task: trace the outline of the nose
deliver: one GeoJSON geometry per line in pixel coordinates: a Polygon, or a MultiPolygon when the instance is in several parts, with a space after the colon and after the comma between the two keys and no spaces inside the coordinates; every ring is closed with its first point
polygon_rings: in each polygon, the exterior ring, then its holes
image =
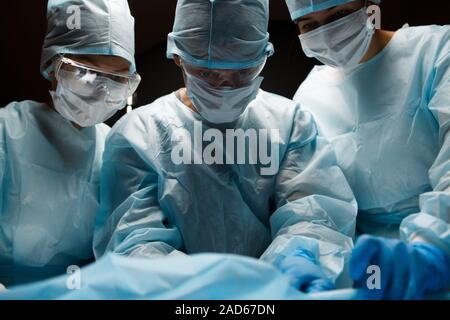
{"type": "Polygon", "coordinates": [[[238,74],[234,71],[223,71],[220,76],[215,82],[215,87],[230,87],[235,88],[239,86],[239,78],[238,74]]]}

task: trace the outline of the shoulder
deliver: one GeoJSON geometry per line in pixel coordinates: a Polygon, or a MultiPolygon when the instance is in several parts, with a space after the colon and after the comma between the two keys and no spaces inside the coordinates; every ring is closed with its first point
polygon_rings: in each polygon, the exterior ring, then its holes
{"type": "Polygon", "coordinates": [[[324,79],[322,75],[333,68],[323,65],[317,65],[312,68],[312,69],[306,78],[299,86],[293,98],[293,100],[300,104],[301,100],[301,95],[302,91],[306,90],[308,91],[313,90],[317,90],[318,88],[318,84],[323,82],[324,79]]]}
{"type": "Polygon", "coordinates": [[[3,108],[0,108],[0,124],[3,126],[7,126],[9,130],[15,131],[20,130],[24,127],[26,127],[29,121],[37,121],[36,119],[43,115],[44,113],[48,112],[52,112],[46,105],[45,103],[41,103],[29,100],[17,102],[12,102],[3,108]]]}
{"type": "Polygon", "coordinates": [[[425,60],[426,57],[435,58],[430,61],[437,61],[443,56],[448,56],[450,53],[450,26],[428,25],[430,26],[423,26],[403,28],[397,31],[396,39],[394,38],[398,45],[397,46],[399,50],[407,50],[408,52],[412,52],[416,50],[421,54],[425,60]]]}
{"type": "Polygon", "coordinates": [[[13,117],[17,117],[22,114],[27,113],[33,112],[37,108],[42,108],[45,104],[34,101],[28,100],[24,100],[26,101],[15,101],[10,103],[4,107],[0,109],[0,117],[2,118],[13,117]]]}
{"type": "Polygon", "coordinates": [[[37,127],[33,123],[39,122],[40,113],[44,113],[50,109],[46,105],[46,104],[28,100],[17,102],[17,101],[9,103],[8,105],[0,109],[0,149],[4,149],[5,141],[9,139],[19,139],[24,136],[30,126],[31,125],[37,127]]]}
{"type": "Polygon", "coordinates": [[[294,108],[296,107],[296,103],[290,99],[287,98],[277,94],[268,92],[261,89],[260,89],[257,96],[255,100],[256,101],[261,105],[269,109],[273,109],[279,111],[289,110],[289,108],[294,108]],[[280,110],[280,106],[282,107],[280,110]]]}
{"type": "Polygon", "coordinates": [[[292,100],[282,96],[272,93],[267,92],[263,90],[259,90],[258,94],[256,98],[249,106],[249,111],[256,114],[260,117],[265,117],[273,121],[284,123],[290,119],[293,118],[300,108],[299,104],[292,100]]]}
{"type": "Polygon", "coordinates": [[[108,143],[113,141],[124,140],[136,140],[136,138],[146,136],[150,133],[153,135],[166,125],[175,114],[174,97],[173,93],[157,99],[152,103],[138,108],[122,117],[113,127],[110,132],[108,138],[108,143]]]}
{"type": "Polygon", "coordinates": [[[407,27],[398,30],[397,32],[400,37],[406,40],[418,40],[422,39],[426,41],[433,39],[438,40],[446,40],[450,39],[450,26],[446,25],[445,26],[435,25],[428,25],[426,26],[407,27]]]}
{"type": "MultiPolygon", "coordinates": [[[[317,132],[315,122],[311,114],[307,111],[302,109],[300,104],[290,99],[271,93],[261,90],[256,100],[262,102],[252,106],[254,108],[259,108],[260,118],[267,119],[271,127],[281,128],[289,132],[289,139],[291,147],[300,146],[307,144],[316,138],[317,132]],[[260,114],[266,112],[269,114],[260,114]]],[[[259,112],[256,109],[255,112],[259,112]]]]}

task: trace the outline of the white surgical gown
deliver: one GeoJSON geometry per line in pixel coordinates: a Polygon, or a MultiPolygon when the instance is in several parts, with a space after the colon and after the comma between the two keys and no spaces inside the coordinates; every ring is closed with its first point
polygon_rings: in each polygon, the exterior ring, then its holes
{"type": "MultiPolygon", "coordinates": [[[[182,145],[190,145],[193,150],[195,121],[202,121],[201,117],[183,104],[174,93],[161,98],[150,105],[137,109],[119,121],[108,136],[101,178],[101,208],[97,218],[94,239],[94,249],[97,258],[109,251],[123,255],[151,257],[209,252],[228,253],[259,257],[272,264],[301,248],[311,251],[329,278],[334,280],[342,271],[351,251],[357,212],[356,202],[330,147],[324,140],[316,138],[317,131],[311,116],[290,100],[260,90],[257,97],[238,120],[227,129],[279,129],[279,135],[270,135],[267,144],[277,156],[278,173],[263,176],[261,169],[268,166],[259,161],[255,164],[237,164],[237,152],[232,156],[230,151],[223,156],[232,160],[225,164],[178,164],[173,161],[172,151],[182,145]]],[[[199,140],[205,151],[212,142],[199,140]]],[[[212,128],[203,122],[203,133],[212,128]]],[[[215,151],[220,153],[222,145],[215,151]]]]}
{"type": "Polygon", "coordinates": [[[30,101],[12,103],[0,110],[0,180],[1,184],[0,205],[0,282],[8,286],[38,280],[66,272],[67,267],[71,265],[80,266],[93,259],[92,244],[92,230],[98,205],[100,168],[105,139],[109,128],[104,124],[79,130],[45,104],[30,101]]]}
{"type": "Polygon", "coordinates": [[[390,237],[401,237],[408,241],[422,240],[429,241],[449,251],[450,245],[449,217],[450,213],[450,26],[426,26],[399,29],[387,47],[371,60],[349,71],[341,71],[324,66],[316,66],[299,89],[294,99],[313,114],[318,124],[319,134],[330,140],[335,149],[339,165],[343,170],[356,197],[359,209],[357,225],[358,232],[390,237]]]}

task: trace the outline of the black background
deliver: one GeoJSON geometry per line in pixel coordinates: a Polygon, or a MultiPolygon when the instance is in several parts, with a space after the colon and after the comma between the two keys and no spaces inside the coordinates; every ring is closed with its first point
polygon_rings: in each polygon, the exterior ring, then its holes
{"type": "MultiPolygon", "coordinates": [[[[46,0],[17,0],[13,1],[3,1],[0,25],[0,61],[3,79],[0,89],[0,107],[6,106],[9,102],[27,100],[45,101],[48,97],[49,83],[40,75],[39,68],[42,42],[46,32],[46,0]]],[[[143,79],[138,91],[138,105],[144,105],[183,86],[182,74],[171,60],[165,59],[166,38],[172,27],[176,3],[176,0],[129,0],[132,13],[136,21],[136,50],[137,68],[143,79]]],[[[276,51],[275,55],[269,59],[263,74],[265,78],[262,86],[264,90],[290,97],[294,94],[298,86],[305,78],[316,60],[306,58],[301,50],[296,25],[290,21],[288,11],[284,0],[270,0],[271,12],[269,32],[276,51]]],[[[415,1],[411,0],[383,0],[381,7],[383,29],[396,30],[408,23],[412,26],[434,24],[450,24],[450,2],[446,0],[415,1]]],[[[123,113],[118,113],[108,124],[113,124],[123,113]]]]}

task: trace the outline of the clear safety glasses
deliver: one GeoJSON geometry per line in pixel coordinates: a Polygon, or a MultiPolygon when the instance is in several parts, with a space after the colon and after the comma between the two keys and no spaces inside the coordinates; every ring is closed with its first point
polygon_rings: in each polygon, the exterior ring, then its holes
{"type": "Polygon", "coordinates": [[[231,69],[212,69],[194,66],[185,62],[181,61],[181,66],[188,75],[193,76],[203,81],[216,88],[223,87],[229,87],[236,88],[248,86],[258,77],[264,68],[267,60],[267,55],[262,63],[256,67],[235,70],[231,69]]]}
{"type": "Polygon", "coordinates": [[[109,101],[123,101],[133,95],[139,85],[141,78],[137,73],[132,75],[109,72],[93,67],[82,64],[66,57],[62,57],[56,61],[55,73],[56,79],[66,88],[79,95],[90,98],[106,93],[109,101]]]}

